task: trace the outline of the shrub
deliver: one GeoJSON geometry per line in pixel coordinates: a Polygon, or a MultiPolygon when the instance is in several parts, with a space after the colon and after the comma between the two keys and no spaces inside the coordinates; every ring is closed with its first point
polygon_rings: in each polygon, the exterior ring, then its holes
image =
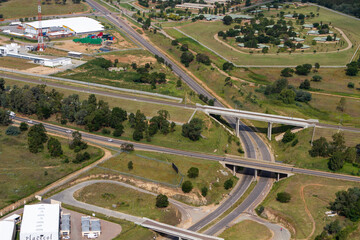
{"type": "Polygon", "coordinates": [[[134,162],[130,161],[128,163],[128,169],[131,170],[133,169],[133,163],[134,162]]]}
{"type": "Polygon", "coordinates": [[[356,85],[352,82],[349,82],[347,86],[349,88],[354,88],[355,86],[356,85]]]}
{"type": "Polygon", "coordinates": [[[206,197],[208,192],[208,188],[204,186],[201,190],[201,193],[203,197],[206,197]]]}
{"type": "Polygon", "coordinates": [[[299,142],[298,139],[295,139],[291,144],[292,147],[296,146],[298,143],[299,142]]]}
{"type": "Polygon", "coordinates": [[[188,170],[187,175],[189,178],[194,178],[198,177],[199,173],[199,169],[194,167],[192,167],[188,170]]]}
{"type": "Polygon", "coordinates": [[[20,127],[20,131],[27,131],[29,126],[28,125],[27,123],[23,122],[21,122],[20,125],[19,129],[20,127]]]}
{"type": "Polygon", "coordinates": [[[185,181],[182,185],[182,190],[184,193],[188,193],[192,191],[191,190],[193,189],[193,186],[191,182],[189,181],[185,181]]]}
{"type": "Polygon", "coordinates": [[[18,136],[21,132],[19,128],[14,126],[9,126],[6,130],[5,134],[7,135],[14,136],[18,136]]]}
{"type": "Polygon", "coordinates": [[[165,195],[161,194],[157,196],[156,199],[156,207],[161,208],[166,208],[169,204],[168,197],[165,195]]]}
{"type": "Polygon", "coordinates": [[[102,134],[103,134],[107,135],[111,133],[109,129],[103,128],[102,130],[102,134]]]}
{"type": "Polygon", "coordinates": [[[134,151],[134,145],[132,144],[125,143],[121,144],[121,150],[123,151],[130,152],[134,151]]]}
{"type": "Polygon", "coordinates": [[[323,78],[319,75],[314,75],[311,80],[315,82],[320,82],[322,79],[323,78]]]}
{"type": "Polygon", "coordinates": [[[293,141],[296,135],[294,133],[293,134],[289,128],[285,133],[283,137],[282,142],[287,143],[292,141],[292,139],[293,141]]]}
{"type": "Polygon", "coordinates": [[[291,198],[291,195],[289,193],[285,192],[279,192],[278,194],[277,192],[277,196],[276,200],[282,203],[286,203],[290,202],[291,198]]]}
{"type": "Polygon", "coordinates": [[[232,178],[229,179],[224,182],[224,188],[227,190],[231,188],[232,188],[234,183],[232,178]]]}
{"type": "Polygon", "coordinates": [[[255,209],[256,213],[260,216],[263,212],[265,210],[264,206],[261,205],[259,206],[255,209]]]}

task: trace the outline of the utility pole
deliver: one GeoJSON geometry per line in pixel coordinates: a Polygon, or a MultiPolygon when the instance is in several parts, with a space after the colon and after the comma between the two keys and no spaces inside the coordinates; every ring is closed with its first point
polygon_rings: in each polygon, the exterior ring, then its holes
{"type": "Polygon", "coordinates": [[[41,4],[41,0],[38,0],[38,46],[37,50],[40,51],[44,51],[44,42],[42,28],[42,19],[41,4]]]}

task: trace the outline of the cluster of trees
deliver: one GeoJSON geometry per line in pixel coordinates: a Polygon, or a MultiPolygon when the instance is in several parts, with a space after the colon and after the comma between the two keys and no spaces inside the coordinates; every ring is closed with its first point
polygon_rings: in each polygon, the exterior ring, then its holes
{"type": "Polygon", "coordinates": [[[268,96],[274,96],[281,101],[286,104],[291,104],[295,102],[295,101],[302,102],[307,102],[311,101],[312,96],[309,92],[301,90],[296,89],[294,86],[290,85],[289,84],[287,79],[283,78],[276,81],[271,85],[268,85],[264,90],[264,94],[268,96]]]}
{"type": "MultiPolygon", "coordinates": [[[[195,58],[191,51],[189,51],[188,44],[183,44],[180,48],[181,51],[183,52],[180,58],[181,61],[187,68],[191,62],[195,59],[196,59],[197,62],[202,63],[209,66],[211,63],[211,61],[208,55],[202,53],[198,53],[195,58]]],[[[178,41],[173,39],[172,44],[174,46],[178,45],[178,41]]]]}
{"type": "Polygon", "coordinates": [[[354,61],[348,64],[347,63],[346,75],[351,76],[355,76],[359,73],[360,67],[360,59],[359,57],[358,61],[354,61]]]}
{"type": "Polygon", "coordinates": [[[196,141],[200,139],[203,127],[203,122],[202,120],[197,118],[193,118],[190,122],[183,125],[182,128],[182,134],[183,136],[188,138],[193,141],[196,141]]]}
{"type": "MultiPolygon", "coordinates": [[[[332,137],[332,141],[329,143],[323,136],[313,142],[313,147],[309,150],[309,154],[313,157],[329,157],[328,165],[329,169],[335,171],[339,170],[343,167],[346,162],[354,164],[358,164],[360,160],[360,151],[353,147],[345,147],[345,141],[343,133],[335,133],[332,137]]],[[[360,149],[360,144],[359,147],[360,149]]]]}

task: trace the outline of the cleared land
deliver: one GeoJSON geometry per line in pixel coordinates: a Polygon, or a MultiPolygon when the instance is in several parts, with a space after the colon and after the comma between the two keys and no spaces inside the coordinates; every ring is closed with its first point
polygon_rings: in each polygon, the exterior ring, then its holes
{"type": "Polygon", "coordinates": [[[78,191],[74,194],[75,199],[90,204],[94,205],[137,216],[150,218],[162,222],[173,225],[179,224],[180,214],[175,207],[171,205],[166,208],[162,209],[155,207],[156,197],[151,195],[139,192],[135,190],[120,186],[116,184],[104,183],[97,183],[86,187],[78,191]]]}
{"type": "Polygon", "coordinates": [[[266,240],[271,239],[272,234],[271,233],[267,227],[261,224],[249,220],[245,220],[241,222],[236,224],[230,228],[226,229],[219,237],[223,238],[226,240],[250,240],[248,239],[255,240],[266,240]]]}
{"type": "Polygon", "coordinates": [[[39,65],[30,62],[30,61],[23,59],[19,59],[11,57],[0,57],[0,66],[6,68],[21,70],[25,70],[39,66],[39,65]]]}
{"type": "MultiPolygon", "coordinates": [[[[37,16],[37,8],[38,0],[11,0],[1,4],[1,12],[4,16],[5,19],[13,18],[26,17],[33,17],[37,16]]],[[[55,0],[51,0],[49,4],[42,4],[42,12],[44,16],[48,15],[71,14],[79,12],[85,12],[89,10],[89,8],[87,4],[81,2],[80,4],[75,4],[71,1],[67,1],[65,5],[61,4],[55,4],[55,0]]]]}
{"type": "MultiPolygon", "coordinates": [[[[240,65],[289,65],[290,62],[293,65],[308,63],[314,64],[318,62],[323,65],[345,65],[350,60],[356,49],[355,47],[342,52],[330,53],[302,54],[288,54],[270,55],[268,56],[260,54],[243,54],[232,50],[228,47],[218,42],[214,37],[219,31],[228,29],[231,26],[225,26],[220,20],[215,22],[198,22],[185,25],[179,28],[187,34],[217,52],[221,54],[229,60],[240,65]]],[[[321,14],[318,16],[306,21],[317,22],[323,21],[325,23],[331,22],[333,26],[337,27],[346,33],[351,42],[359,42],[360,37],[360,33],[357,31],[358,21],[321,8],[317,13],[317,8],[312,6],[295,10],[296,12],[301,13],[308,13],[312,12],[321,14]]],[[[271,11],[270,13],[275,15],[280,11],[271,11]]],[[[289,11],[294,10],[290,7],[289,11]]]]}
{"type": "Polygon", "coordinates": [[[229,191],[224,189],[223,183],[232,176],[228,173],[228,177],[221,172],[228,172],[218,162],[209,161],[193,158],[177,156],[177,155],[164,154],[151,152],[136,151],[132,153],[123,153],[119,156],[113,158],[99,165],[100,168],[94,168],[85,175],[89,176],[104,173],[104,174],[117,175],[122,172],[129,176],[129,174],[134,176],[134,178],[140,177],[154,181],[173,184],[179,182],[183,175],[183,181],[190,180],[194,187],[194,191],[200,194],[201,188],[206,187],[209,189],[207,196],[206,195],[207,204],[219,203],[229,191]],[[199,176],[196,178],[188,178],[187,173],[190,167],[195,167],[199,169],[199,176]],[[174,170],[169,163],[173,163],[179,168],[179,174],[176,174],[174,170]],[[133,169],[129,170],[127,165],[129,161],[133,161],[133,169]]]}
{"type": "Polygon", "coordinates": [[[326,217],[325,213],[328,209],[329,203],[335,199],[335,193],[341,190],[345,190],[358,185],[356,183],[302,175],[295,175],[276,183],[271,191],[262,204],[265,208],[265,211],[270,219],[283,223],[292,232],[292,236],[297,239],[314,239],[316,235],[320,234],[324,226],[339,217],[326,217]],[[281,203],[276,200],[276,193],[285,191],[291,194],[291,201],[288,203],[281,203]]]}
{"type": "Polygon", "coordinates": [[[16,201],[33,193],[58,179],[67,175],[97,160],[102,156],[102,151],[99,149],[91,146],[90,145],[86,151],[90,153],[91,159],[81,164],[75,164],[71,162],[75,158],[76,154],[74,151],[69,149],[67,139],[58,138],[61,142],[64,155],[68,157],[70,163],[65,163],[64,158],[52,158],[45,147],[43,152],[36,154],[30,153],[28,149],[27,138],[27,131],[18,136],[9,136],[5,134],[6,127],[0,127],[0,208],[4,207],[16,201]]]}

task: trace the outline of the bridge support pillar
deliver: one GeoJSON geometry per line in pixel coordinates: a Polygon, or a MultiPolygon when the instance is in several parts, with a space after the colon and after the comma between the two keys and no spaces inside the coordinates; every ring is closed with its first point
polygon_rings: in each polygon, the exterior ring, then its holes
{"type": "Polygon", "coordinates": [[[276,173],[276,180],[279,181],[280,179],[280,173],[276,173]]]}
{"type": "Polygon", "coordinates": [[[236,130],[236,136],[239,137],[240,136],[239,132],[240,128],[239,130],[240,126],[240,119],[238,118],[236,118],[236,127],[235,132],[236,130]]]}
{"type": "Polygon", "coordinates": [[[237,175],[236,174],[237,166],[234,165],[233,168],[233,176],[237,175]]]}
{"type": "Polygon", "coordinates": [[[315,134],[315,130],[316,126],[314,126],[311,140],[311,146],[313,146],[313,143],[315,134]]]}
{"type": "Polygon", "coordinates": [[[256,181],[257,177],[258,171],[256,168],[254,171],[254,181],[256,181]]]}
{"type": "Polygon", "coordinates": [[[272,128],[272,122],[268,122],[267,136],[269,140],[271,140],[272,128]]]}

